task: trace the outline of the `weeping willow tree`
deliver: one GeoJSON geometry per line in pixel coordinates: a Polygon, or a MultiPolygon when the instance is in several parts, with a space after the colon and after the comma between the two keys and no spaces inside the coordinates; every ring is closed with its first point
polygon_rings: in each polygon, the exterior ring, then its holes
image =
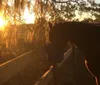
{"type": "Polygon", "coordinates": [[[43,1],[41,0],[35,0],[34,3],[32,2],[33,0],[28,1],[30,0],[0,0],[0,5],[2,9],[0,9],[2,14],[4,15],[5,19],[7,19],[8,23],[9,22],[7,27],[6,25],[6,29],[4,33],[4,38],[3,40],[5,44],[6,42],[6,47],[9,48],[15,47],[19,41],[20,37],[21,39],[24,34],[24,37],[23,38],[27,39],[25,40],[26,44],[28,42],[32,42],[32,38],[33,40],[32,36],[34,35],[34,40],[36,40],[36,44],[38,42],[42,42],[43,44],[44,40],[41,36],[42,36],[46,33],[44,33],[44,28],[45,26],[40,23],[42,22],[39,22],[39,19],[44,16],[43,1]],[[24,28],[25,28],[24,30],[22,26],[18,26],[17,23],[22,23],[22,21],[23,15],[26,9],[27,8],[28,8],[28,12],[30,12],[30,11],[35,13],[36,18],[37,22],[35,25],[35,27],[33,26],[34,27],[29,27],[29,25],[25,25],[24,28]],[[18,33],[20,29],[22,30],[22,34],[18,34],[18,33]],[[42,25],[41,27],[39,26],[42,25]]]}

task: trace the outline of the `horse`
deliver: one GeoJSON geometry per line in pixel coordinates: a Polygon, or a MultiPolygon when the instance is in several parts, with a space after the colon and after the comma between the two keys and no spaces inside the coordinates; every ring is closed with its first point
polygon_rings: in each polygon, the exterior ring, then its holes
{"type": "Polygon", "coordinates": [[[49,40],[50,42],[47,47],[48,57],[49,61],[53,63],[54,65],[54,63],[58,63],[62,61],[64,56],[65,49],[67,41],[69,41],[75,44],[84,54],[87,61],[87,64],[90,71],[96,76],[98,80],[98,84],[100,85],[100,68],[99,70],[100,62],[100,26],[94,24],[81,22],[66,22],[64,23],[59,23],[54,25],[54,26],[51,24],[49,24],[50,29],[49,34],[49,40]]]}

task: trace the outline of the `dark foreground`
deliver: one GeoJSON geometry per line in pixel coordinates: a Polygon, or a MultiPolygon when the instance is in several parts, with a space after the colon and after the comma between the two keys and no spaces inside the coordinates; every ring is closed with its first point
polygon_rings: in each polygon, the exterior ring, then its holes
{"type": "Polygon", "coordinates": [[[73,57],[73,51],[72,49],[68,50],[65,54],[64,60],[56,66],[58,67],[56,68],[55,69],[55,73],[54,75],[52,71],[53,70],[48,70],[48,73],[45,73],[42,80],[38,81],[38,83],[34,85],[55,85],[55,81],[57,85],[96,85],[95,77],[91,75],[91,74],[86,67],[84,62],[85,60],[85,58],[82,52],[77,48],[75,48],[75,54],[73,57]],[[55,78],[54,77],[55,74],[55,78]]]}
{"type": "MultiPolygon", "coordinates": [[[[56,74],[55,72],[56,78],[56,82],[60,84],[58,85],[96,85],[95,78],[92,76],[91,75],[86,68],[84,62],[85,59],[83,54],[80,50],[76,48],[75,52],[75,56],[73,58],[72,49],[69,50],[65,55],[64,60],[60,63],[56,69],[56,74]]],[[[27,68],[26,68],[22,71],[21,71],[15,75],[12,76],[9,80],[4,83],[0,84],[1,85],[35,85],[35,84],[40,78],[49,68],[50,66],[47,60],[46,55],[45,49],[44,47],[40,47],[29,56],[27,57],[30,57],[32,61],[33,62],[28,62],[29,64],[27,68]]],[[[49,80],[48,84],[45,84],[41,83],[38,85],[54,85],[53,73],[52,75],[52,72],[50,77],[52,77],[51,80],[49,80]]],[[[6,71],[6,73],[11,74],[13,73],[9,73],[9,71],[6,71]]],[[[44,81],[44,83],[46,82],[48,81],[44,81]]],[[[11,70],[15,71],[14,69],[11,70]]],[[[19,65],[18,67],[20,67],[19,65]]],[[[0,75],[2,75],[1,73],[0,75]]]]}

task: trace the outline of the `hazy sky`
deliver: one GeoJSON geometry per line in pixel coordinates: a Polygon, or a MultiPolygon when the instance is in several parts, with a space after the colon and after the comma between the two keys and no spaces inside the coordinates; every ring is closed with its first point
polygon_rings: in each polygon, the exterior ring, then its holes
{"type": "Polygon", "coordinates": [[[96,3],[100,3],[100,0],[95,0],[96,3]]]}

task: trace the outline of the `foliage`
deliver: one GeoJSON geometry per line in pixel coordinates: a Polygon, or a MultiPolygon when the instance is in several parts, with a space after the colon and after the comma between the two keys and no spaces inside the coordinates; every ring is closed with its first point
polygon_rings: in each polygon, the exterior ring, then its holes
{"type": "MultiPolygon", "coordinates": [[[[84,0],[66,0],[62,2],[61,0],[57,1],[59,0],[35,0],[34,3],[34,5],[32,1],[33,0],[14,0],[13,5],[14,6],[10,6],[8,3],[9,0],[0,0],[0,10],[4,10],[4,14],[6,18],[10,17],[10,18],[12,17],[13,18],[13,22],[21,22],[22,18],[21,20],[22,17],[20,16],[22,16],[26,6],[27,8],[28,6],[29,11],[30,9],[34,12],[35,12],[36,17],[37,19],[43,17],[44,17],[48,20],[53,20],[57,19],[58,20],[60,18],[68,20],[74,20],[72,19],[76,16],[75,11],[78,10],[78,14],[81,16],[84,11],[85,13],[89,12],[94,16],[97,18],[98,18],[100,8],[100,4],[98,4],[93,1],[87,0],[88,1],[84,0]]],[[[9,20],[10,22],[10,19],[9,20]]]]}
{"type": "Polygon", "coordinates": [[[90,17],[86,17],[88,18],[92,17],[99,18],[97,16],[99,15],[100,5],[100,4],[98,4],[93,1],[87,0],[88,1],[84,0],[68,0],[62,1],[58,0],[60,1],[54,0],[46,0],[48,1],[43,0],[42,4],[43,2],[42,10],[44,10],[43,16],[46,17],[47,14],[52,17],[48,20],[56,20],[57,18],[57,20],[61,19],[61,18],[65,20],[70,21],[74,20],[74,17],[78,16],[77,15],[76,13],[75,15],[76,9],[78,11],[78,15],[83,16],[84,16],[83,13],[88,13],[86,14],[90,13],[92,15],[90,17]]]}
{"type": "MultiPolygon", "coordinates": [[[[15,48],[17,49],[26,48],[24,47],[26,44],[30,45],[34,43],[36,45],[37,43],[42,45],[46,42],[44,41],[48,42],[48,35],[49,29],[48,22],[46,21],[62,22],[66,20],[69,21],[79,21],[79,19],[73,19],[78,15],[75,13],[77,9],[79,15],[82,16],[84,12],[85,13],[91,12],[91,16],[95,16],[96,17],[95,21],[100,21],[100,16],[99,12],[100,8],[100,4],[96,4],[95,2],[92,2],[88,0],[87,2],[83,0],[67,0],[64,2],[59,2],[55,0],[37,0],[34,2],[34,6],[31,1],[23,0],[14,0],[13,6],[11,6],[6,2],[9,0],[0,0],[0,10],[3,14],[4,13],[5,18],[8,19],[10,24],[6,29],[2,36],[3,38],[3,44],[6,44],[5,47],[11,49],[15,48]],[[25,7],[28,7],[28,10],[32,10],[30,11],[35,12],[36,19],[34,24],[33,25],[31,24],[29,25],[25,24],[21,25],[17,25],[17,22],[21,22],[23,13],[25,9],[25,7]],[[15,25],[10,25],[13,23],[15,25]],[[12,22],[11,20],[12,18],[12,22]]],[[[89,21],[93,22],[94,21],[90,18],[84,18],[84,22],[89,22],[89,21]]]]}
{"type": "Polygon", "coordinates": [[[84,0],[68,0],[61,2],[63,1],[59,1],[53,0],[54,2],[52,3],[55,3],[55,7],[56,11],[55,12],[58,18],[59,17],[63,17],[61,18],[71,21],[69,20],[74,20],[72,19],[76,16],[75,11],[77,10],[79,15],[82,16],[84,12],[85,13],[91,13],[93,17],[94,16],[97,18],[99,17],[95,16],[96,15],[100,14],[99,13],[100,7],[100,5],[94,2],[88,0],[87,2],[84,0]]]}

